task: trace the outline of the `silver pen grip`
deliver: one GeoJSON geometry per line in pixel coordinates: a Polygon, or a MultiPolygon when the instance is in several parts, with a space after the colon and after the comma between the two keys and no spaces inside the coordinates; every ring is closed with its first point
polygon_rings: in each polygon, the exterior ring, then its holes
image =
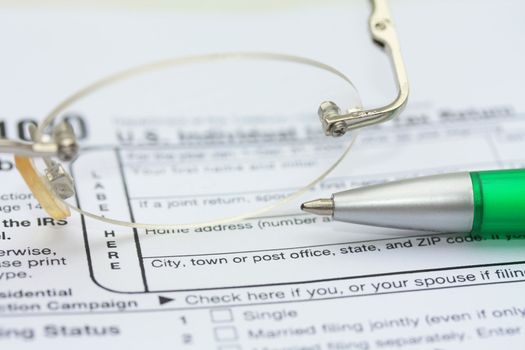
{"type": "Polygon", "coordinates": [[[468,172],[428,176],[353,189],[333,194],[334,206],[333,216],[334,220],[384,227],[443,232],[470,232],[472,228],[474,209],[472,183],[468,172]]]}

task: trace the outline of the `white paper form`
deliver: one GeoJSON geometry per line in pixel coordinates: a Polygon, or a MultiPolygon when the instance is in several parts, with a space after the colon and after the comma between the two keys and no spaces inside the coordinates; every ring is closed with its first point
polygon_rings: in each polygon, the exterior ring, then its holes
{"type": "MultiPolygon", "coordinates": [[[[198,349],[489,349],[499,346],[520,350],[525,342],[525,284],[525,241],[521,235],[484,238],[463,234],[435,235],[388,230],[332,222],[308,215],[268,217],[183,233],[121,229],[113,235],[111,227],[73,215],[65,225],[52,224],[30,196],[8,155],[0,155],[0,348],[5,349],[131,348],[198,349]]],[[[13,138],[25,121],[39,118],[68,93],[106,74],[144,62],[195,53],[245,50],[283,52],[315,58],[341,69],[352,78],[366,106],[380,105],[393,96],[393,86],[387,60],[370,42],[366,26],[368,3],[360,2],[235,11],[174,8],[117,10],[19,8],[5,7],[0,16],[2,50],[0,131],[13,138]]],[[[405,1],[391,2],[411,83],[411,100],[406,112],[393,122],[362,131],[350,156],[311,196],[326,195],[342,189],[413,176],[464,170],[525,167],[525,121],[522,83],[525,79],[520,33],[525,29],[520,17],[523,10],[521,2],[458,1],[448,2],[405,1]]],[[[124,163],[121,182],[105,186],[117,205],[111,207],[145,219],[159,214],[140,207],[132,186],[127,194],[121,184],[146,181],[124,163]]],[[[91,132],[104,123],[106,133],[125,129],[117,120],[88,120],[87,129],[94,146],[101,138],[91,132]]],[[[98,166],[115,162],[115,150],[100,149],[98,166]]],[[[79,190],[78,201],[89,205],[93,193],[79,190]]],[[[76,166],[91,169],[96,162],[80,158],[76,166]]],[[[125,126],[142,133],[144,125],[125,126]]]]}

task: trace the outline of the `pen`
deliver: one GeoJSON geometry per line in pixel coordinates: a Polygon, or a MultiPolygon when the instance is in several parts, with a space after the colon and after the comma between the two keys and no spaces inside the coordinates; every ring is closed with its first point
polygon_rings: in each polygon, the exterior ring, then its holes
{"type": "Polygon", "coordinates": [[[306,212],[321,215],[331,215],[334,220],[374,226],[442,232],[454,232],[482,234],[507,233],[525,233],[525,169],[515,169],[513,170],[502,170],[452,173],[428,176],[357,188],[335,193],[328,199],[319,199],[303,203],[300,208],[306,212]]]}

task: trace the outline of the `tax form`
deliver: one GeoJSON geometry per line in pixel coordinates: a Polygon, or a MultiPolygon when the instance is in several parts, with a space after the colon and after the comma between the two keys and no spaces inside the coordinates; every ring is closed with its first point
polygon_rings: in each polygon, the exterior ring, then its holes
{"type": "MultiPolygon", "coordinates": [[[[410,349],[521,349],[525,343],[525,236],[504,234],[486,238],[465,234],[443,235],[373,228],[341,223],[296,212],[186,230],[128,230],[124,232],[74,214],[68,221],[52,222],[40,208],[14,169],[11,156],[0,154],[0,348],[5,349],[140,349],[266,349],[271,350],[410,349]]],[[[367,30],[368,2],[284,4],[276,8],[257,2],[252,9],[232,1],[225,9],[161,3],[123,8],[109,4],[97,10],[87,6],[37,8],[5,3],[0,14],[0,36],[2,44],[0,130],[3,136],[16,137],[30,121],[37,120],[66,95],[93,80],[126,67],[164,58],[198,53],[246,50],[280,52],[315,58],[347,73],[359,90],[365,107],[384,104],[395,92],[386,58],[369,41],[367,30]]],[[[525,167],[525,102],[523,95],[525,53],[519,43],[525,26],[520,18],[525,6],[519,1],[430,1],[398,0],[391,4],[411,84],[411,97],[407,109],[396,120],[361,131],[353,149],[343,163],[308,195],[312,198],[348,188],[415,176],[454,171],[525,167]]],[[[106,186],[107,195],[115,197],[115,210],[132,210],[135,217],[146,219],[159,214],[144,204],[153,199],[121,192],[122,184],[146,181],[147,172],[132,172],[133,164],[124,164],[120,183],[106,186]]],[[[91,144],[100,144],[100,122],[111,132],[130,131],[141,134],[152,126],[123,124],[118,120],[85,119],[78,115],[91,144]]],[[[102,165],[115,162],[115,152],[101,148],[96,155],[102,165]]],[[[88,174],[96,162],[80,158],[74,166],[88,174]]],[[[78,202],[85,207],[92,199],[92,192],[79,190],[78,202]]]]}

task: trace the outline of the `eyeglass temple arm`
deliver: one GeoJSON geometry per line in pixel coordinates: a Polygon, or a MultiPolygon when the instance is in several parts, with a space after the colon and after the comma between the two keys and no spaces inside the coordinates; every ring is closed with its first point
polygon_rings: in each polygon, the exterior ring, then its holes
{"type": "Polygon", "coordinates": [[[324,102],[319,109],[319,113],[326,135],[341,136],[348,130],[355,129],[383,122],[393,118],[399,114],[405,106],[407,102],[409,93],[409,85],[397,35],[390,13],[387,0],[371,0],[373,8],[369,21],[369,27],[372,38],[389,56],[392,64],[395,76],[398,92],[397,96],[394,101],[383,107],[365,110],[352,111],[346,114],[340,114],[336,105],[330,102],[324,102]]]}

